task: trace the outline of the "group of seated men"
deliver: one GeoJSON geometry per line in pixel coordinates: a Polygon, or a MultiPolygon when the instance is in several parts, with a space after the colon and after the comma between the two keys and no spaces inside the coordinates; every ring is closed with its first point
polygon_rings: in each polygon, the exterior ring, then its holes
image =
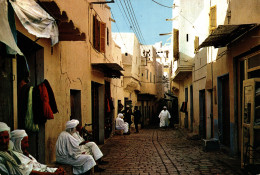
{"type": "MultiPolygon", "coordinates": [[[[67,173],[61,168],[52,168],[38,162],[33,156],[29,154],[28,150],[29,146],[28,141],[28,136],[25,130],[18,129],[11,132],[9,127],[4,123],[0,121],[0,174],[4,175],[64,175],[67,173]]],[[[109,163],[101,159],[103,155],[98,146],[94,142],[90,142],[86,141],[81,137],[79,133],[82,128],[79,124],[79,120],[71,120],[66,123],[66,130],[61,133],[56,143],[56,161],[59,163],[73,165],[73,174],[90,174],[90,170],[94,167],[94,170],[99,172],[106,170],[97,166],[97,164],[102,165],[109,163]]]]}

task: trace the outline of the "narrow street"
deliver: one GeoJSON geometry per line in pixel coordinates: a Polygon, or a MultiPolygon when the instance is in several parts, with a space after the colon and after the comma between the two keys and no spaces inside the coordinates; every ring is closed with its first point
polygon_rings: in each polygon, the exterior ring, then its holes
{"type": "Polygon", "coordinates": [[[219,151],[217,152],[204,152],[202,149],[202,142],[198,140],[187,140],[184,133],[178,129],[175,130],[171,129],[167,130],[155,129],[142,129],[139,134],[133,133],[129,135],[116,135],[109,139],[101,148],[105,156],[104,159],[109,161],[109,165],[103,166],[107,170],[99,174],[114,175],[124,174],[127,175],[153,175],[158,174],[162,175],[187,174],[243,174],[240,168],[240,160],[232,158],[225,154],[219,151]]]}

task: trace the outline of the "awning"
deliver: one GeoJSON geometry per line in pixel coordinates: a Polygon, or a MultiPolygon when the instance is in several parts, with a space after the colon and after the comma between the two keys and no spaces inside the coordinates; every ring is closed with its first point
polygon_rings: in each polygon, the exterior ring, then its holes
{"type": "Polygon", "coordinates": [[[224,47],[236,40],[243,35],[258,25],[256,24],[243,24],[239,25],[219,25],[205,40],[199,47],[199,49],[204,47],[213,46],[216,48],[224,47]]]}
{"type": "Polygon", "coordinates": [[[49,0],[40,0],[36,1],[56,20],[58,26],[59,34],[59,41],[84,41],[86,40],[86,36],[85,33],[80,32],[80,30],[74,26],[74,25],[73,21],[68,19],[67,13],[64,11],[61,12],[61,11],[56,2],[49,0]]]}
{"type": "Polygon", "coordinates": [[[92,68],[99,70],[103,72],[105,77],[114,78],[121,78],[119,77],[124,75],[120,72],[124,70],[119,64],[115,63],[92,63],[92,68]]]}
{"type": "Polygon", "coordinates": [[[58,28],[55,19],[48,14],[39,4],[34,1],[28,0],[17,0],[13,1],[11,0],[9,1],[17,16],[21,23],[24,27],[30,34],[34,35],[39,38],[51,38],[51,40],[52,46],[58,43],[58,28]]]}

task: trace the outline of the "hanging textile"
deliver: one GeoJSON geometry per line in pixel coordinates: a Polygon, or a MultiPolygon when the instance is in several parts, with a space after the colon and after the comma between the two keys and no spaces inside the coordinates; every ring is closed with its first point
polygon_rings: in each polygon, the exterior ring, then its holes
{"type": "Polygon", "coordinates": [[[34,132],[38,132],[39,130],[38,124],[34,124],[33,108],[31,107],[33,106],[32,99],[33,87],[31,86],[29,90],[28,97],[27,110],[25,118],[25,127],[26,129],[34,132]]]}
{"type": "Polygon", "coordinates": [[[52,46],[58,43],[58,28],[54,18],[49,15],[42,7],[33,0],[9,0],[15,12],[22,24],[28,31],[30,33],[38,37],[47,38],[51,38],[52,46]]]}
{"type": "Polygon", "coordinates": [[[49,103],[52,110],[53,114],[56,114],[58,111],[56,102],[54,94],[52,89],[50,85],[48,80],[46,78],[43,82],[45,85],[46,86],[49,98],[49,103]]]}
{"type": "Polygon", "coordinates": [[[45,79],[42,83],[35,87],[34,86],[33,93],[33,107],[34,123],[37,124],[44,123],[49,119],[54,119],[54,115],[53,114],[58,112],[58,111],[55,99],[54,94],[48,80],[45,79]]]}
{"type": "MultiPolygon", "coordinates": [[[[11,16],[12,15],[9,15],[10,17],[8,18],[8,11],[13,9],[9,8],[8,10],[8,2],[5,0],[0,0],[0,32],[0,41],[7,45],[10,49],[8,49],[9,53],[10,54],[14,54],[18,53],[19,55],[23,55],[23,54],[20,50],[17,45],[13,34],[9,24],[9,18],[11,22],[13,20],[11,16]]],[[[9,12],[9,14],[10,14],[13,12],[9,12]]],[[[12,27],[15,25],[11,25],[12,27]]],[[[14,19],[14,16],[13,17],[14,19]]]]}

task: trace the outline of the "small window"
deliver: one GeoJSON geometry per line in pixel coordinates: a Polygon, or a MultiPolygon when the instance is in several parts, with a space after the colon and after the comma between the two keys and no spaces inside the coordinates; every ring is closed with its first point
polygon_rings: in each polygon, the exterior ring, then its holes
{"type": "Polygon", "coordinates": [[[212,33],[215,29],[217,26],[217,8],[216,6],[212,6],[210,9],[209,20],[209,32],[212,33]]]}
{"type": "Polygon", "coordinates": [[[194,53],[197,53],[198,52],[199,44],[199,37],[197,36],[195,36],[194,45],[194,53]]]}
{"type": "Polygon", "coordinates": [[[174,54],[174,60],[178,60],[179,58],[179,30],[177,29],[173,29],[174,39],[173,37],[174,42],[174,46],[173,50],[174,54]]]}
{"type": "Polygon", "coordinates": [[[188,43],[189,39],[189,34],[186,34],[186,40],[188,43]]]}

